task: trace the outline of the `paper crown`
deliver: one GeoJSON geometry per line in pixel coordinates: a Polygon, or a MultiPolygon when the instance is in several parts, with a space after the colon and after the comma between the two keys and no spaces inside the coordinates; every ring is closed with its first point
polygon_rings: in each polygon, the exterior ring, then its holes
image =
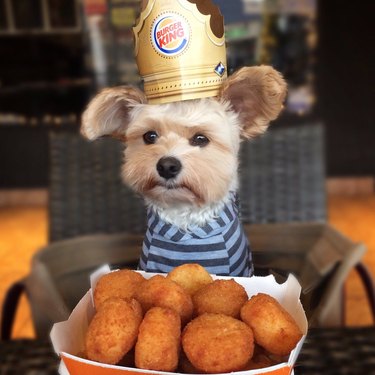
{"type": "Polygon", "coordinates": [[[147,4],[143,9],[136,25],[133,29],[135,38],[135,54],[139,72],[144,82],[144,91],[149,103],[156,104],[216,96],[221,85],[227,74],[226,55],[223,18],[217,6],[209,0],[149,0],[147,4]]]}

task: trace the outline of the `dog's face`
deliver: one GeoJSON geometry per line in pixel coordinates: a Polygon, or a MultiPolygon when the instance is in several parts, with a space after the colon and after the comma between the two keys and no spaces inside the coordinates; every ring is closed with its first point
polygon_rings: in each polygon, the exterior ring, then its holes
{"type": "Polygon", "coordinates": [[[148,105],[145,95],[138,89],[127,87],[120,87],[103,90],[92,100],[83,116],[82,133],[90,139],[109,134],[122,139],[126,142],[125,161],[123,168],[123,178],[133,189],[146,197],[151,203],[164,208],[186,204],[199,207],[210,205],[222,200],[231,189],[235,189],[237,185],[237,155],[241,138],[251,138],[263,133],[271,120],[275,119],[281,110],[286,91],[286,85],[279,73],[269,67],[260,67],[243,68],[225,81],[217,98],[202,99],[159,105],[148,105]]]}
{"type": "Polygon", "coordinates": [[[237,156],[240,139],[240,134],[237,115],[229,109],[229,105],[213,99],[201,99],[197,100],[160,105],[140,105],[133,108],[130,112],[130,121],[125,134],[126,140],[125,161],[123,169],[124,180],[135,190],[143,195],[154,204],[165,207],[181,204],[189,204],[198,206],[209,205],[223,199],[229,190],[236,187],[237,156]]]}

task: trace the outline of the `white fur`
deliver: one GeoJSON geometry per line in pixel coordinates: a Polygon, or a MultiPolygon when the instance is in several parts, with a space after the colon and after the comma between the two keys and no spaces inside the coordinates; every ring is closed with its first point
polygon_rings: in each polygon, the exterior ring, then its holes
{"type": "Polygon", "coordinates": [[[174,206],[165,208],[153,203],[152,201],[146,199],[146,205],[152,208],[160,217],[164,221],[180,228],[185,231],[187,231],[191,228],[196,226],[203,227],[208,222],[218,217],[221,210],[223,209],[224,205],[228,203],[230,199],[229,191],[224,199],[214,204],[202,207],[194,207],[186,205],[184,206],[174,206]]]}

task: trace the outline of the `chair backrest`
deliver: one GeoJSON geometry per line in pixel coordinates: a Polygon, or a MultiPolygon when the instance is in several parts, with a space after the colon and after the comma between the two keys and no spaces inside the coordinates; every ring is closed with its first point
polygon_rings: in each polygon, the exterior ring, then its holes
{"type": "Polygon", "coordinates": [[[313,124],[271,129],[261,137],[242,145],[240,156],[240,196],[242,220],[245,223],[314,222],[326,222],[325,162],[324,141],[324,128],[320,123],[313,124]]]}
{"type": "Polygon", "coordinates": [[[49,211],[49,238],[51,242],[87,234],[102,233],[116,233],[120,232],[143,233],[145,229],[146,219],[142,199],[137,197],[121,180],[121,165],[123,161],[123,145],[118,141],[108,138],[100,139],[94,142],[88,142],[75,132],[50,132],[50,156],[49,211]]]}
{"type": "MultiPolygon", "coordinates": [[[[144,233],[146,222],[145,209],[141,198],[137,197],[121,180],[121,165],[123,161],[123,145],[118,141],[107,138],[91,142],[84,140],[79,134],[71,132],[51,132],[50,137],[50,203],[49,207],[50,241],[54,241],[88,234],[125,232],[134,233],[144,233]]],[[[324,222],[326,218],[324,151],[324,130],[320,124],[271,129],[262,137],[242,144],[240,155],[240,190],[241,218],[244,223],[302,222],[324,222]]]]}

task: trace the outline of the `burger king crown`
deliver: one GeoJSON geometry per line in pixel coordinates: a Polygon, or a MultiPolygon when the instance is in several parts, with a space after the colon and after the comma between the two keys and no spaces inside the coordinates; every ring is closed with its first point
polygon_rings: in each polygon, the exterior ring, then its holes
{"type": "Polygon", "coordinates": [[[135,54],[139,71],[144,83],[144,91],[150,104],[156,104],[216,96],[221,85],[226,76],[226,55],[223,18],[217,6],[209,0],[149,0],[146,6],[144,6],[138,21],[133,30],[135,38],[135,54]]]}

